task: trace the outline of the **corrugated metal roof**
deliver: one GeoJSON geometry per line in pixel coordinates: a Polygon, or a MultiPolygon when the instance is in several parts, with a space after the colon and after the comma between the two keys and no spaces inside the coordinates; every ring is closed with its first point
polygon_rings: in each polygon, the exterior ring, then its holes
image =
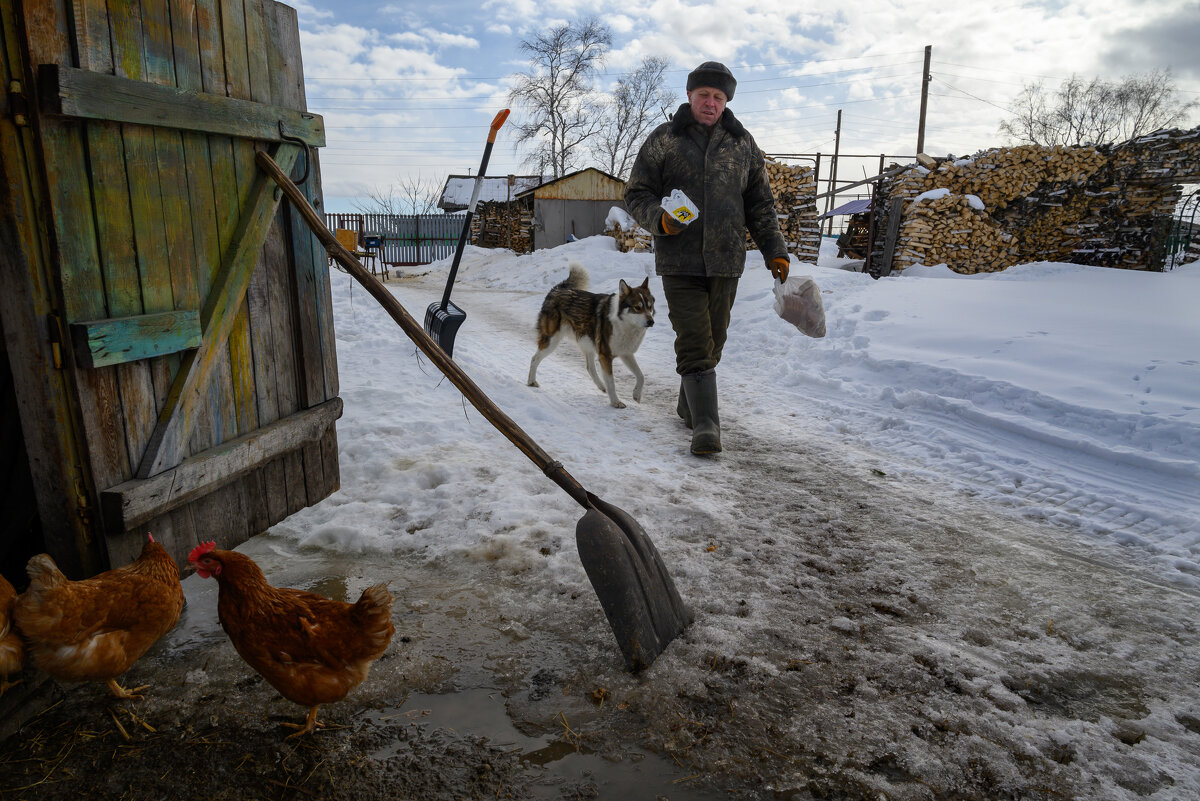
{"type": "Polygon", "coordinates": [[[869,211],[871,206],[871,198],[862,198],[848,202],[829,211],[821,215],[820,218],[845,215],[850,215],[859,213],[869,211]]]}
{"type": "MultiPolygon", "coordinates": [[[[519,194],[542,184],[544,177],[535,175],[519,175],[515,176],[484,176],[480,191],[480,201],[507,201],[515,198],[519,194]]],[[[469,204],[474,188],[476,176],[450,175],[447,180],[437,207],[447,211],[465,210],[469,204]]]]}

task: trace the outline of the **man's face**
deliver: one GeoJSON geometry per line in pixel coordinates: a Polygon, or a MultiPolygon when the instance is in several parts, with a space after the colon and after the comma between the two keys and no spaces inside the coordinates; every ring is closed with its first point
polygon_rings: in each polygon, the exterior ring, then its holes
{"type": "Polygon", "coordinates": [[[721,116],[726,106],[727,98],[724,92],[712,87],[699,87],[686,93],[694,116],[698,122],[706,126],[713,126],[721,116]]]}

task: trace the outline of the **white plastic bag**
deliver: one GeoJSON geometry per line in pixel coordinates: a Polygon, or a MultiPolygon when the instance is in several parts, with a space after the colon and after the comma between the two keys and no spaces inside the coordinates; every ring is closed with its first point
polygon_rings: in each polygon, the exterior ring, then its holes
{"type": "Polygon", "coordinates": [[[680,189],[673,189],[670,195],[662,198],[662,206],[668,214],[683,225],[688,225],[698,217],[699,210],[693,201],[680,189]]]}
{"type": "Polygon", "coordinates": [[[785,284],[776,282],[774,287],[775,299],[774,309],[780,317],[793,325],[803,333],[814,338],[824,337],[826,332],[825,318],[820,291],[812,276],[790,276],[785,284]]]}

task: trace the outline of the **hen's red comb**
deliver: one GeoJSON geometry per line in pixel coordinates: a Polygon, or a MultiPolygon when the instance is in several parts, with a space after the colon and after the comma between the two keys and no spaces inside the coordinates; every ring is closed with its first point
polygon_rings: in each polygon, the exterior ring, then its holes
{"type": "Polygon", "coordinates": [[[150,542],[155,542],[154,538],[152,534],[153,533],[148,532],[147,535],[150,542]]]}
{"type": "Polygon", "coordinates": [[[196,562],[202,555],[215,549],[216,545],[215,541],[211,541],[202,543],[193,548],[188,557],[189,562],[196,562]]]}

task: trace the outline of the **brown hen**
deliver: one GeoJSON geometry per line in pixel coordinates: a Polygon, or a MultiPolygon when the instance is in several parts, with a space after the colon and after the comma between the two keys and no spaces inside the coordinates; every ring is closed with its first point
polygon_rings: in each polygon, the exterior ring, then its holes
{"type": "Polygon", "coordinates": [[[12,686],[20,683],[20,679],[13,682],[8,681],[9,676],[23,670],[25,651],[23,642],[19,634],[12,625],[12,614],[18,597],[13,586],[4,576],[0,574],[0,696],[12,686]]]}
{"type": "Polygon", "coordinates": [[[34,664],[54,679],[71,682],[102,681],[120,698],[138,698],[146,686],[126,690],[115,679],[129,669],[151,646],[177,623],[185,601],[177,566],[165,549],[150,536],[138,558],[129,564],[80,581],[69,581],[47,553],[31,557],[26,568],[32,584],[18,599],[14,615],[15,624],[25,638],[34,664]]]}
{"type": "Polygon", "coordinates": [[[196,547],[188,557],[202,577],[215,577],[219,583],[218,608],[219,621],[240,656],[284,697],[309,709],[305,724],[284,724],[300,730],[289,737],[297,737],[324,725],[317,721],[318,705],[339,701],[366,679],[372,663],[384,653],[395,630],[390,616],[393,597],[384,584],[368,587],[354,604],[329,599],[308,591],[270,586],[257,564],[244,554],[216,549],[213,541],[196,547]]]}

